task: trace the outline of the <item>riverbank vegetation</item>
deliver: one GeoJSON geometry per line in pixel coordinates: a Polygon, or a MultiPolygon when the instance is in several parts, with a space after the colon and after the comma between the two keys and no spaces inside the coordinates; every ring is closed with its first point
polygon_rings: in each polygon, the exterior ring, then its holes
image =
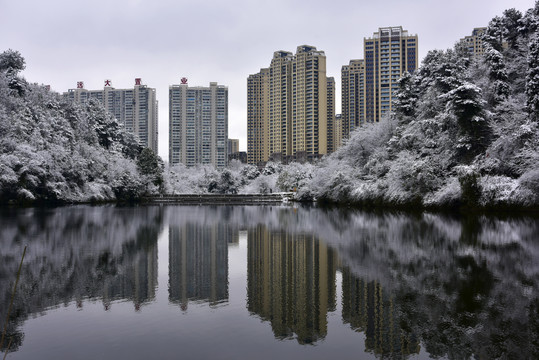
{"type": "Polygon", "coordinates": [[[316,168],[311,182],[303,191],[317,198],[332,202],[348,202],[360,204],[382,204],[394,206],[416,205],[424,207],[478,207],[482,208],[535,207],[539,204],[539,33],[539,2],[524,15],[514,9],[508,10],[491,21],[484,37],[485,55],[474,57],[460,44],[446,51],[435,50],[428,53],[418,71],[411,75],[406,73],[401,79],[392,114],[377,124],[367,124],[354,133],[344,146],[323,160],[316,168]]]}
{"type": "Polygon", "coordinates": [[[0,54],[0,203],[50,203],[124,201],[134,200],[145,194],[156,193],[161,182],[162,163],[150,149],[143,149],[131,134],[124,131],[116,120],[108,113],[98,101],[92,100],[82,106],[64,101],[60,95],[41,85],[29,83],[18,74],[25,68],[25,60],[18,51],[8,50],[0,54]]]}

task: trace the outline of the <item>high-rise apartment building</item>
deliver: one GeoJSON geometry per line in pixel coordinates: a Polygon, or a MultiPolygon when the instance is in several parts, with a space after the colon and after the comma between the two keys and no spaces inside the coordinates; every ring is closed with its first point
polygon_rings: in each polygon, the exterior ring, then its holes
{"type": "Polygon", "coordinates": [[[472,56],[477,56],[483,54],[484,50],[482,36],[486,32],[487,28],[485,27],[474,28],[471,36],[466,36],[459,41],[464,44],[472,56]]]}
{"type": "Polygon", "coordinates": [[[418,68],[418,35],[410,35],[399,26],[393,27],[379,28],[379,31],[374,33],[372,37],[364,39],[364,59],[351,60],[348,65],[344,65],[341,70],[342,88],[342,138],[347,138],[351,132],[366,122],[378,122],[383,116],[391,111],[392,106],[393,94],[398,88],[398,80],[405,71],[412,73],[418,68]]]}
{"type": "Polygon", "coordinates": [[[222,168],[227,165],[228,115],[228,87],[211,82],[209,87],[188,87],[187,79],[183,78],[181,85],[170,85],[169,90],[169,160],[170,164],[182,163],[189,167],[198,164],[211,164],[218,168],[222,168]]]}
{"type": "Polygon", "coordinates": [[[328,105],[327,93],[326,62],[325,54],[312,46],[304,45],[298,46],[295,56],[291,52],[281,51],[275,52],[269,68],[263,69],[258,73],[248,76],[248,162],[254,164],[262,163],[270,160],[287,162],[293,160],[311,160],[327,153],[328,117],[327,109],[328,105]]]}
{"type": "Polygon", "coordinates": [[[412,73],[418,68],[418,39],[417,35],[409,35],[407,31],[399,27],[392,27],[380,28],[379,31],[374,33],[372,38],[364,38],[365,79],[365,120],[368,122],[378,122],[383,116],[391,111],[392,98],[394,91],[398,89],[398,80],[405,71],[412,73]]]}
{"type": "Polygon", "coordinates": [[[335,81],[334,77],[327,77],[327,154],[334,152],[336,150],[335,145],[335,130],[334,132],[335,124],[335,81]]]}
{"type": "Polygon", "coordinates": [[[248,99],[247,108],[247,117],[248,121],[247,136],[247,162],[251,164],[258,164],[267,161],[269,157],[269,77],[269,69],[262,69],[259,73],[249,76],[247,82],[248,99]]]}
{"type": "Polygon", "coordinates": [[[342,132],[341,137],[348,137],[348,135],[363,123],[365,122],[365,62],[362,58],[361,60],[351,60],[348,65],[342,66],[341,73],[341,91],[342,103],[341,126],[342,132]]]}
{"type": "Polygon", "coordinates": [[[64,98],[79,103],[84,103],[91,98],[95,98],[101,102],[109,113],[112,114],[125,129],[126,131],[135,135],[141,145],[150,148],[157,154],[158,152],[158,102],[156,98],[156,90],[143,85],[140,78],[136,78],[134,88],[130,89],[113,89],[111,80],[105,80],[104,90],[88,90],[84,88],[84,82],[78,81],[76,89],[70,89],[63,94],[64,98]]]}

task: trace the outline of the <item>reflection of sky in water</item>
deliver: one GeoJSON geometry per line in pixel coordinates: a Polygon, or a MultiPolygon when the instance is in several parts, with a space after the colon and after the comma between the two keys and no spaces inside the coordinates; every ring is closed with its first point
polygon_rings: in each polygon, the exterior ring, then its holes
{"type": "MultiPolygon", "coordinates": [[[[535,350],[528,337],[537,331],[527,326],[537,320],[538,261],[539,247],[535,239],[539,226],[535,219],[495,219],[483,217],[464,220],[429,214],[414,216],[399,214],[374,215],[368,213],[285,207],[70,207],[40,212],[24,209],[1,214],[0,288],[2,292],[0,314],[5,319],[5,303],[9,296],[9,273],[15,272],[22,245],[28,242],[29,248],[21,281],[16,329],[22,335],[18,350],[8,355],[9,359],[106,358],[242,358],[372,358],[398,350],[397,340],[410,346],[404,351],[413,357],[482,355],[489,357],[519,354],[525,356],[535,350]],[[185,309],[171,300],[170,251],[173,240],[188,245],[198,241],[200,246],[189,248],[192,268],[205,263],[223,266],[227,281],[225,298],[213,304],[203,296],[189,300],[185,309]],[[303,331],[316,334],[314,345],[301,345],[297,335],[303,331]],[[171,238],[171,229],[188,229],[185,237],[171,238]],[[226,253],[225,261],[212,261],[223,248],[226,253]],[[326,275],[334,287],[324,290],[326,275]],[[280,340],[279,333],[283,329],[290,332],[280,340]],[[249,283],[250,279],[263,279],[262,283],[249,283]],[[219,241],[226,241],[226,247],[219,247],[219,241]]],[[[220,282],[217,287],[206,286],[220,277],[191,273],[180,283],[188,286],[197,280],[206,289],[225,289],[220,282]]],[[[176,259],[178,267],[187,263],[176,259]]]]}

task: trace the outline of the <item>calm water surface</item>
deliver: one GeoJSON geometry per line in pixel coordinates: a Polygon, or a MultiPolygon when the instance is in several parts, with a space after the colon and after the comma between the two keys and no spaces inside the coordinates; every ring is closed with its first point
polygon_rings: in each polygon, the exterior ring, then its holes
{"type": "Polygon", "coordinates": [[[12,340],[7,359],[319,359],[425,358],[539,359],[539,221],[535,218],[450,217],[441,215],[379,214],[351,211],[275,206],[260,207],[192,206],[104,207],[77,206],[52,209],[0,209],[0,319],[3,327],[24,245],[28,246],[2,352],[6,351],[8,340],[12,340]]]}

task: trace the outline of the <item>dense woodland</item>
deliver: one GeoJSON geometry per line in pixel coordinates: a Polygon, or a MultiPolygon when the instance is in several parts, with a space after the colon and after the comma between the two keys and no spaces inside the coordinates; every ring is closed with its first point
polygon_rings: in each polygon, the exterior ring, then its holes
{"type": "Polygon", "coordinates": [[[18,74],[25,68],[25,60],[18,51],[8,50],[0,54],[0,169],[0,202],[32,203],[36,202],[57,203],[118,200],[123,201],[135,200],[144,194],[158,191],[161,180],[162,163],[150,149],[143,149],[132,135],[122,130],[117,121],[108,113],[98,101],[92,100],[81,106],[64,101],[59,94],[49,91],[47,87],[29,83],[18,74]]]}
{"type": "Polygon", "coordinates": [[[429,51],[417,72],[401,76],[393,112],[378,123],[364,125],[354,132],[342,147],[316,164],[268,164],[262,169],[232,161],[228,168],[220,171],[208,166],[188,169],[182,166],[165,167],[160,159],[148,149],[142,149],[97,102],[79,105],[64,102],[59,95],[39,85],[27,83],[19,74],[24,68],[24,59],[17,51],[9,50],[0,55],[0,202],[69,202],[122,200],[135,200],[147,194],[170,193],[261,193],[296,190],[298,199],[373,206],[444,208],[468,207],[491,208],[538,208],[539,199],[539,1],[524,14],[512,8],[490,22],[484,39],[486,50],[484,56],[474,57],[459,43],[453,49],[429,51]]]}

